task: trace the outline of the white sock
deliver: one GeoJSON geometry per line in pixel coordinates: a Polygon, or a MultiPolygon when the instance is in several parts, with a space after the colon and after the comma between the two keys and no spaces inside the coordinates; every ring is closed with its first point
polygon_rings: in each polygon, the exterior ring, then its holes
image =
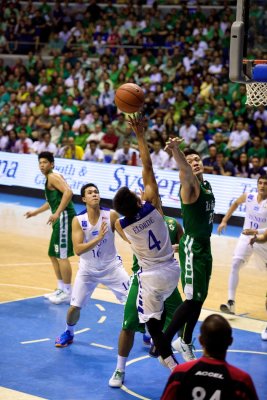
{"type": "Polygon", "coordinates": [[[65,331],[68,331],[66,330],[70,331],[71,334],[74,335],[74,328],[76,324],[72,325],[70,325],[66,324],[66,328],[65,331]]]}
{"type": "Polygon", "coordinates": [[[117,360],[117,364],[116,369],[119,369],[121,371],[125,371],[125,368],[127,360],[128,357],[123,357],[118,355],[117,360]]]}
{"type": "Polygon", "coordinates": [[[175,368],[178,364],[174,356],[172,355],[170,355],[170,356],[162,360],[164,361],[164,362],[171,371],[175,368]]]}
{"type": "Polygon", "coordinates": [[[71,293],[71,284],[64,284],[64,292],[70,295],[71,293]]]}
{"type": "Polygon", "coordinates": [[[64,285],[63,280],[57,280],[57,288],[63,291],[64,289],[64,285]]]}

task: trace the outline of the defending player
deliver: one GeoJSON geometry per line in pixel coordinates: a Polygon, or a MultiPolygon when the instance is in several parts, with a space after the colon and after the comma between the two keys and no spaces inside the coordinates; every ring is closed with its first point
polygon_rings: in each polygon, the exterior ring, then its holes
{"type": "Polygon", "coordinates": [[[88,183],[81,188],[81,194],[82,200],[86,205],[86,210],[73,219],[72,228],[72,236],[75,253],[80,256],[79,267],[74,283],[70,306],[67,315],[67,323],[65,332],[55,340],[55,347],[65,347],[73,342],[74,334],[74,327],[77,323],[80,317],[80,311],[86,304],[97,285],[101,283],[110,288],[120,302],[125,303],[129,285],[129,276],[123,267],[121,259],[117,253],[114,242],[115,238],[114,231],[115,227],[115,223],[119,216],[114,210],[105,209],[100,206],[100,198],[99,191],[96,185],[92,183],[88,183]]]}
{"type": "Polygon", "coordinates": [[[72,272],[69,257],[74,256],[71,235],[71,226],[73,217],[76,215],[73,204],[71,200],[73,195],[72,191],[64,179],[59,173],[53,172],[54,164],[54,157],[52,153],[48,152],[41,152],[38,157],[40,170],[46,178],[45,189],[45,194],[47,201],[39,209],[25,213],[26,219],[35,216],[47,210],[51,209],[52,213],[49,218],[47,223],[52,225],[52,233],[48,253],[55,271],[58,283],[58,288],[52,293],[45,295],[53,304],[69,303],[71,295],[71,282],[72,272]]]}
{"type": "Polygon", "coordinates": [[[208,182],[203,180],[203,165],[199,155],[196,151],[189,149],[185,149],[183,153],[179,148],[184,139],[174,138],[169,141],[166,147],[170,149],[178,166],[181,186],[180,191],[181,206],[184,229],[184,234],[181,239],[179,246],[179,256],[181,268],[181,278],[183,289],[186,299],[176,311],[172,320],[165,333],[166,340],[170,342],[176,333],[184,326],[183,335],[173,342],[172,346],[182,354],[183,358],[187,361],[195,359],[196,357],[193,351],[192,338],[194,328],[198,320],[202,306],[207,296],[212,267],[212,258],[210,241],[210,237],[212,232],[215,201],[211,186],[208,182]]]}

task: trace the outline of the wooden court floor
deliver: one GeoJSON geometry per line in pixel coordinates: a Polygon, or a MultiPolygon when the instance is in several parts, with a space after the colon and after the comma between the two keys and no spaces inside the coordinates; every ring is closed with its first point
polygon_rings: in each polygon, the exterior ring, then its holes
{"type": "MultiPolygon", "coordinates": [[[[1,219],[0,232],[0,246],[1,250],[0,267],[0,298],[1,302],[42,295],[55,287],[55,278],[47,254],[48,245],[51,227],[46,224],[49,214],[48,212],[27,220],[24,215],[30,208],[19,205],[0,203],[0,215],[1,219]]],[[[267,277],[266,272],[256,268],[257,261],[253,255],[248,264],[241,271],[236,303],[237,303],[237,314],[260,320],[253,331],[259,331],[265,327],[267,316],[265,308],[265,301],[267,277]]],[[[204,305],[204,309],[219,311],[219,304],[227,300],[227,285],[233,251],[237,239],[232,237],[212,235],[212,249],[214,261],[213,271],[208,298],[204,305]]],[[[132,254],[127,244],[117,237],[117,246],[126,268],[130,275],[132,254]]],[[[78,257],[71,258],[74,279],[78,265],[78,257]]],[[[252,331],[254,325],[248,321],[252,331]]]]}

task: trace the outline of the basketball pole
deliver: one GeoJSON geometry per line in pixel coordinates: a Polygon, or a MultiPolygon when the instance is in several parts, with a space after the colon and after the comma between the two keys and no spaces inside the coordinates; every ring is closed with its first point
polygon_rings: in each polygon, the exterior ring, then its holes
{"type": "Polygon", "coordinates": [[[243,63],[243,59],[246,55],[247,51],[248,31],[249,19],[249,10],[250,0],[237,0],[236,19],[231,28],[230,56],[229,79],[234,82],[244,83],[248,80],[244,73],[243,63]]]}

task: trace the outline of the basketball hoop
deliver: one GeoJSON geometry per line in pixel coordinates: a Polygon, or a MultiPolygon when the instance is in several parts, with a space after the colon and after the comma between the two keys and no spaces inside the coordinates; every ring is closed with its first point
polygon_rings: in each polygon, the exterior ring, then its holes
{"type": "Polygon", "coordinates": [[[247,97],[246,104],[249,106],[253,106],[257,107],[261,105],[267,106],[267,60],[243,60],[243,62],[246,66],[248,75],[253,79],[247,81],[249,82],[244,82],[246,85],[247,97]]]}

